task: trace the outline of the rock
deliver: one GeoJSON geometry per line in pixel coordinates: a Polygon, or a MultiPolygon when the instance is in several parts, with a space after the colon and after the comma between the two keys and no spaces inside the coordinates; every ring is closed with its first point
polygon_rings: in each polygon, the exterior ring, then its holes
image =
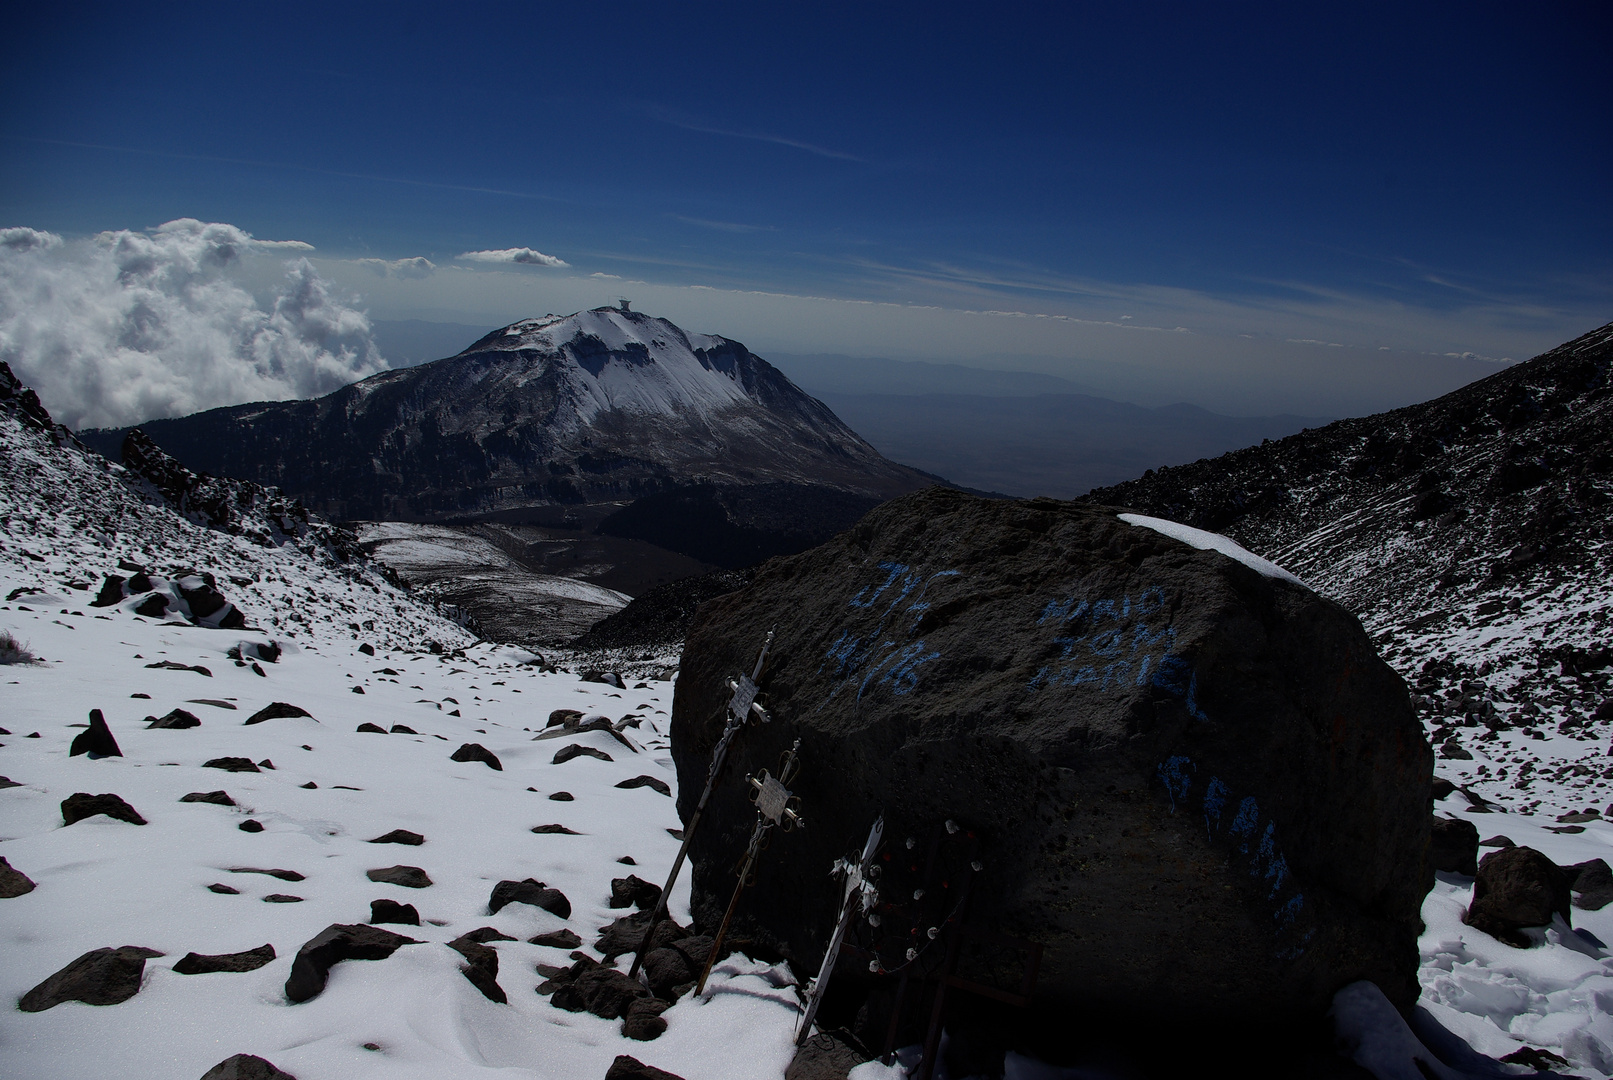
{"type": "Polygon", "coordinates": [[[61,810],[65,825],[69,825],[88,817],[101,814],[136,825],[146,825],[146,821],[133,807],[116,794],[106,793],[95,795],[79,792],[62,801],[61,810]]]}
{"type": "Polygon", "coordinates": [[[307,711],[295,705],[283,702],[274,702],[256,712],[243,723],[247,725],[259,724],[272,719],[300,717],[312,717],[307,711]]]}
{"type": "Polygon", "coordinates": [[[193,952],[187,954],[172,967],[177,974],[189,975],[218,972],[228,972],[237,973],[251,971],[264,966],[277,957],[272,944],[265,944],[257,948],[229,954],[206,955],[193,952]]]}
{"type": "Polygon", "coordinates": [[[607,1072],[604,1080],[684,1080],[680,1076],[658,1068],[647,1065],[628,1055],[618,1055],[607,1072]]]}
{"type": "Polygon", "coordinates": [[[285,984],[285,995],[292,1003],[301,1003],[318,995],[325,987],[330,968],[343,960],[378,960],[387,958],[402,945],[421,943],[417,940],[364,924],[333,924],[303,945],[295,957],[290,975],[285,984]]]}
{"type": "Polygon", "coordinates": [[[23,786],[20,782],[12,781],[9,777],[0,776],[0,790],[13,787],[23,786]]]}
{"type": "Polygon", "coordinates": [[[359,652],[365,655],[374,657],[375,653],[375,650],[373,646],[367,643],[362,643],[358,648],[359,652]]]}
{"type": "MultiPolygon", "coordinates": [[[[777,837],[729,932],[806,969],[821,959],[839,896],[823,874],[882,812],[892,853],[910,836],[925,842],[948,820],[961,824],[954,857],[963,858],[972,832],[984,870],[971,891],[970,925],[1035,941],[1044,948],[1032,1005],[1013,1023],[1050,1032],[1070,1016],[1132,1016],[1136,1010],[1310,1024],[1324,1016],[1339,985],[1370,979],[1403,1011],[1416,1004],[1421,902],[1433,883],[1428,857],[1433,757],[1403,681],[1380,657],[1353,614],[1300,584],[1119,518],[1115,509],[1049,500],[992,500],[937,487],[889,501],[819,548],[767,561],[747,587],[702,604],[686,637],[670,724],[681,819],[688,820],[702,790],[735,672],[748,669],[770,627],[777,633],[761,684],[773,723],[750,730],[728,751],[731,776],[773,772],[796,737],[803,767],[792,785],[810,827],[777,837]]],[[[689,852],[694,924],[710,930],[720,922],[756,811],[746,784],[728,783],[713,792],[689,852]]],[[[853,999],[871,986],[865,968],[834,983],[853,999]]]]}
{"type": "Polygon", "coordinates": [[[552,801],[556,801],[567,802],[574,801],[575,796],[568,792],[564,791],[556,791],[547,797],[552,801]]]}
{"type": "Polygon", "coordinates": [[[579,948],[583,940],[573,931],[569,929],[561,929],[532,937],[527,941],[531,944],[571,950],[579,948]]]}
{"type": "Polygon", "coordinates": [[[507,995],[497,982],[498,964],[498,954],[496,950],[474,939],[468,934],[449,942],[449,947],[460,953],[468,962],[459,968],[468,981],[490,1000],[507,1005],[507,995]]]}
{"type": "Polygon", "coordinates": [[[13,898],[31,892],[37,885],[24,874],[11,866],[5,857],[0,857],[0,898],[13,898]]]}
{"type": "MultiPolygon", "coordinates": [[[[357,726],[356,732],[361,733],[367,733],[388,734],[387,730],[373,723],[365,722],[357,726]]],[[[355,691],[362,692],[360,688],[354,687],[355,691]]]]}
{"type": "Polygon", "coordinates": [[[135,614],[154,619],[161,619],[165,617],[169,606],[169,599],[164,593],[154,592],[132,608],[135,614]]]}
{"type": "Polygon", "coordinates": [[[1583,910],[1599,910],[1613,900],[1613,873],[1605,860],[1599,858],[1562,868],[1569,881],[1570,890],[1573,895],[1572,905],[1583,910]]]}
{"type": "Polygon", "coordinates": [[[671,788],[665,781],[646,775],[641,775],[620,782],[613,786],[623,789],[630,789],[642,787],[648,787],[665,796],[671,796],[671,788]]]}
{"type": "Polygon", "coordinates": [[[220,883],[214,883],[207,887],[209,891],[219,894],[226,895],[238,895],[240,891],[230,886],[220,883]]]}
{"type": "Polygon", "coordinates": [[[655,998],[639,998],[630,1005],[623,1019],[621,1033],[626,1037],[641,1041],[650,1041],[656,1039],[667,1030],[667,1024],[660,1014],[670,1007],[672,1002],[655,998]]]}
{"type": "Polygon", "coordinates": [[[491,926],[484,926],[460,936],[469,940],[484,944],[491,941],[516,941],[516,938],[505,934],[491,926]]]}
{"type": "Polygon", "coordinates": [[[282,881],[295,882],[305,880],[305,875],[292,870],[275,868],[267,869],[239,866],[229,868],[227,872],[239,874],[259,874],[273,877],[282,881]]]}
{"type": "Polygon", "coordinates": [[[237,826],[240,831],[251,833],[260,833],[264,831],[264,827],[262,823],[252,819],[248,819],[243,821],[237,826]]]}
{"type": "Polygon", "coordinates": [[[630,875],[625,878],[612,879],[609,907],[614,908],[622,908],[633,906],[643,910],[652,910],[660,899],[661,887],[643,880],[636,875],[630,875]]]}
{"type": "Polygon", "coordinates": [[[91,759],[123,755],[107,725],[101,709],[91,709],[89,715],[89,727],[74,738],[70,747],[70,757],[86,753],[91,759]]]}
{"type": "Polygon", "coordinates": [[[543,883],[529,878],[522,881],[505,880],[498,883],[492,890],[488,904],[490,913],[496,913],[509,903],[524,903],[550,912],[563,919],[570,919],[572,909],[568,899],[559,890],[546,887],[543,883]]]}
{"type": "Polygon", "coordinates": [[[365,873],[371,882],[392,884],[413,889],[422,889],[432,885],[432,881],[422,868],[400,864],[389,867],[369,870],[365,873]]]}
{"type": "Polygon", "coordinates": [[[587,756],[608,762],[614,761],[612,757],[605,752],[595,748],[574,743],[562,748],[553,756],[552,764],[562,764],[580,756],[587,756]]]}
{"type": "Polygon", "coordinates": [[[1545,855],[1527,846],[1515,846],[1492,852],[1479,862],[1472,902],[1463,919],[1467,924],[1516,947],[1528,947],[1530,939],[1517,932],[1523,928],[1550,925],[1553,914],[1560,914],[1566,923],[1571,920],[1569,877],[1545,855]]]}
{"type": "Polygon", "coordinates": [[[1507,848],[1516,846],[1514,841],[1504,835],[1497,835],[1480,842],[1479,847],[1502,848],[1507,848]]]}
{"type": "Polygon", "coordinates": [[[143,947],[124,946],[116,948],[101,948],[85,953],[29,991],[19,1000],[18,1007],[24,1012],[40,1012],[66,1001],[80,1001],[93,1005],[112,1005],[128,1000],[139,991],[146,959],[165,955],[158,951],[143,947]]]}
{"type": "Polygon", "coordinates": [[[265,1059],[254,1055],[237,1054],[220,1062],[203,1075],[199,1080],[298,1080],[294,1076],[281,1070],[265,1059]]]}
{"type": "MultiPolygon", "coordinates": [[[[616,919],[610,925],[601,928],[601,935],[594,947],[608,960],[635,952],[642,941],[650,919],[650,911],[637,911],[632,914],[616,919]]],[[[675,945],[687,937],[690,931],[665,917],[658,925],[650,943],[650,950],[675,945]]]]}
{"type": "Polygon", "coordinates": [[[698,971],[680,951],[670,947],[653,949],[645,955],[643,966],[651,991],[658,997],[670,1002],[697,980],[698,971]]]}
{"type": "Polygon", "coordinates": [[[265,769],[274,770],[275,767],[270,759],[266,758],[256,763],[260,768],[265,769]]]}
{"type": "Polygon", "coordinates": [[[187,729],[200,726],[201,722],[196,716],[185,710],[175,708],[161,718],[147,716],[148,730],[155,729],[187,729]]]}
{"type": "Polygon", "coordinates": [[[231,756],[211,759],[203,763],[203,767],[214,768],[232,772],[257,772],[261,771],[258,765],[248,758],[231,756]]]}
{"type": "Polygon", "coordinates": [[[1447,779],[1437,776],[1432,779],[1431,787],[1432,797],[1437,801],[1445,798],[1454,793],[1457,785],[1447,779]]]}
{"type": "Polygon", "coordinates": [[[145,665],[149,669],[161,669],[179,671],[188,671],[200,674],[206,677],[212,677],[212,673],[207,667],[199,665],[188,665],[172,661],[161,661],[145,665]]]}
{"type": "Polygon", "coordinates": [[[502,771],[502,765],[498,757],[479,744],[475,743],[465,743],[451,755],[451,760],[458,762],[480,761],[497,771],[502,771]]]}
{"type": "Polygon", "coordinates": [[[619,675],[613,672],[607,672],[595,670],[588,670],[581,673],[578,677],[580,681],[601,684],[610,685],[618,689],[625,689],[623,681],[619,675]]]}
{"type": "Polygon", "coordinates": [[[263,902],[281,904],[303,902],[304,898],[290,894],[276,893],[266,895],[262,898],[263,902]]]}
{"type": "Polygon", "coordinates": [[[406,725],[400,724],[394,724],[390,729],[390,733],[415,735],[419,734],[416,730],[406,725]]]}
{"type": "Polygon", "coordinates": [[[223,789],[210,792],[192,792],[181,797],[180,803],[207,803],[230,807],[238,805],[223,789]]]}
{"type": "Polygon", "coordinates": [[[106,607],[114,605],[122,601],[126,594],[123,586],[126,580],[122,575],[106,575],[95,599],[90,602],[89,606],[96,607],[106,607]]]}
{"type": "Polygon", "coordinates": [[[535,834],[572,835],[581,835],[580,833],[565,826],[558,824],[546,824],[533,827],[529,831],[535,834]]]}
{"type": "Polygon", "coordinates": [[[557,993],[551,1001],[558,1007],[566,1008],[570,1011],[586,1011],[606,1019],[617,1019],[625,1017],[634,1002],[652,997],[650,991],[636,980],[613,968],[592,964],[577,974],[570,982],[572,993],[563,997],[557,993]]]}
{"type": "Polygon", "coordinates": [[[424,837],[420,834],[404,829],[395,829],[391,831],[373,839],[367,842],[376,844],[385,843],[393,843],[414,846],[421,846],[424,842],[424,837]]]}
{"type": "Polygon", "coordinates": [[[637,865],[636,861],[631,855],[624,855],[617,860],[618,863],[624,865],[633,866],[637,865]]]}
{"type": "Polygon", "coordinates": [[[403,904],[384,898],[371,901],[371,915],[369,920],[371,924],[387,923],[413,925],[421,925],[417,909],[411,904],[403,904]]]}
{"type": "Polygon", "coordinates": [[[580,722],[582,714],[579,710],[569,709],[556,709],[551,712],[548,718],[546,727],[552,727],[558,725],[575,725],[580,722]]]}
{"type": "Polygon", "coordinates": [[[1435,816],[1432,822],[1429,860],[1434,870],[1474,876],[1477,872],[1478,829],[1470,820],[1435,816]]]}
{"type": "MultiPolygon", "coordinates": [[[[837,1032],[819,1031],[800,1046],[784,1074],[784,1080],[845,1080],[851,1070],[871,1058],[860,1047],[854,1046],[837,1032]]],[[[947,1074],[952,1075],[950,1067],[947,1074]]]]}
{"type": "Polygon", "coordinates": [[[1447,760],[1472,760],[1474,756],[1454,739],[1450,739],[1439,748],[1439,758],[1447,760]]]}

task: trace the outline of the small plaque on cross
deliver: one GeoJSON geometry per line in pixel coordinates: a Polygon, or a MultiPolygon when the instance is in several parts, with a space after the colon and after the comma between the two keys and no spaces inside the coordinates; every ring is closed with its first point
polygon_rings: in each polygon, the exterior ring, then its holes
{"type": "Polygon", "coordinates": [[[747,717],[759,691],[759,687],[751,677],[741,674],[734,688],[733,695],[729,704],[730,715],[741,720],[747,717]]]}
{"type": "Polygon", "coordinates": [[[756,798],[756,805],[761,814],[776,824],[782,821],[791,793],[783,784],[770,775],[765,775],[756,798]]]}

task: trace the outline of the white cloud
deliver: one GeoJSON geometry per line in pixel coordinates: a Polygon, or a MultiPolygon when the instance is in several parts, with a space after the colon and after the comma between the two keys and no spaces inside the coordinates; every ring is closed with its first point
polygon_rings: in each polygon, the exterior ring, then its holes
{"type": "Polygon", "coordinates": [[[530,248],[516,248],[465,252],[456,257],[461,260],[487,263],[533,265],[555,268],[564,268],[570,266],[565,261],[530,248]]]}
{"type": "Polygon", "coordinates": [[[7,251],[22,252],[33,250],[44,250],[59,246],[64,242],[60,236],[47,232],[25,227],[0,228],[0,247],[7,251]]]}
{"type": "Polygon", "coordinates": [[[58,420],[72,427],[127,425],[246,401],[312,397],[386,368],[372,341],[369,317],[334,292],[306,258],[292,259],[260,300],[242,282],[265,271],[259,259],[313,249],[300,241],[260,241],[233,225],[181,219],[144,232],[119,230],[76,241],[30,239],[15,229],[0,234],[0,356],[40,397],[58,420]]]}
{"type": "Polygon", "coordinates": [[[373,258],[363,258],[355,260],[356,264],[370,270],[379,276],[409,279],[426,277],[434,273],[438,267],[424,256],[394,260],[385,260],[373,258]]]}
{"type": "Polygon", "coordinates": [[[600,272],[596,272],[589,275],[591,278],[607,280],[622,280],[621,276],[617,275],[600,272]]]}

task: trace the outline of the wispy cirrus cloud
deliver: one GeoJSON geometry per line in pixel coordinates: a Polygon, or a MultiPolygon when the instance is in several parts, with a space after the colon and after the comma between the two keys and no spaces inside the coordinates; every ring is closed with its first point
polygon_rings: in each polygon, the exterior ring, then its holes
{"type": "Polygon", "coordinates": [[[824,158],[854,162],[865,162],[864,158],[847,152],[768,132],[732,128],[713,123],[661,106],[652,105],[645,110],[651,118],[667,125],[694,132],[775,144],[803,151],[824,158]]]}
{"type": "Polygon", "coordinates": [[[748,224],[707,219],[677,214],[670,214],[673,220],[703,228],[726,232],[742,234],[778,231],[775,226],[748,224]]]}
{"type": "Polygon", "coordinates": [[[465,261],[496,264],[544,266],[551,268],[567,268],[570,264],[558,257],[549,255],[528,247],[474,251],[462,253],[455,258],[465,261]]]}

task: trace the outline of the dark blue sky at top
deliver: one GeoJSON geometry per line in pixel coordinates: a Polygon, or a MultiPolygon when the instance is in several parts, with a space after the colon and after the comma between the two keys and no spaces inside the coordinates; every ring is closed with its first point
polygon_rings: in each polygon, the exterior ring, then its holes
{"type": "Polygon", "coordinates": [[[1284,292],[1292,283],[1434,307],[1492,294],[1513,299],[1606,289],[1613,252],[1613,102],[1608,11],[1603,5],[1050,5],[1040,6],[235,4],[12,6],[6,63],[0,76],[0,222],[76,234],[191,217],[235,223],[261,237],[306,239],[326,254],[449,259],[462,250],[526,245],[563,257],[579,271],[859,298],[924,299],[954,286],[1000,292],[1029,307],[1093,281],[1185,287],[1223,295],[1284,292]]]}

